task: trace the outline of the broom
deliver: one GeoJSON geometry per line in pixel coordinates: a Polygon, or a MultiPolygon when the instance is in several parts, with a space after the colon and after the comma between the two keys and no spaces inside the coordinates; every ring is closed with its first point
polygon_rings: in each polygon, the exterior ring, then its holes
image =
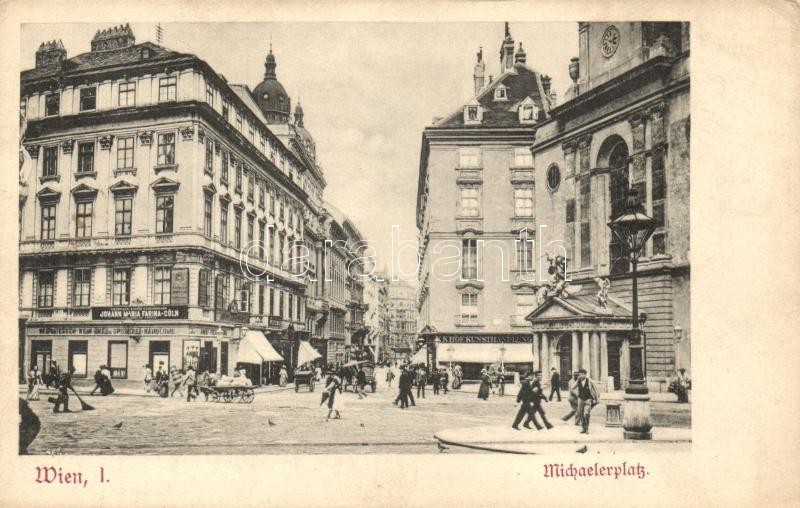
{"type": "Polygon", "coordinates": [[[81,405],[82,410],[87,411],[94,410],[95,408],[87,403],[83,400],[81,398],[78,394],[76,390],[70,385],[70,388],[74,394],[77,398],[81,405]]]}

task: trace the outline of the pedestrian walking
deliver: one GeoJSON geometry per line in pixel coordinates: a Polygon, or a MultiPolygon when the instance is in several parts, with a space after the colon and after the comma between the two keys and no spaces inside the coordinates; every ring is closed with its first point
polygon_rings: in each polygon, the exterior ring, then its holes
{"type": "Polygon", "coordinates": [[[100,389],[102,394],[103,388],[104,380],[102,372],[103,367],[101,364],[95,372],[93,377],[95,384],[94,388],[92,390],[89,394],[90,396],[94,396],[95,392],[100,389]]]}
{"type": "Polygon", "coordinates": [[[498,393],[500,396],[504,396],[505,392],[505,378],[506,374],[505,370],[502,366],[499,372],[498,387],[498,393]]]}
{"type": "MultiPolygon", "coordinates": [[[[568,401],[572,410],[561,419],[567,422],[573,416],[577,415],[578,395],[577,391],[577,387],[578,373],[574,372],[571,379],[570,378],[568,386],[569,394],[568,401]]],[[[576,416],[575,425],[580,425],[580,420],[576,416]]]]}
{"type": "MultiPolygon", "coordinates": [[[[547,419],[544,411],[541,405],[542,401],[547,399],[543,392],[541,385],[541,372],[537,370],[534,374],[534,379],[530,386],[533,393],[533,397],[530,404],[529,421],[533,421],[535,427],[539,430],[542,428],[536,419],[537,414],[540,416],[544,425],[548,430],[553,428],[553,426],[547,419]]],[[[525,426],[529,428],[526,421],[525,426]]]]}
{"type": "Polygon", "coordinates": [[[387,370],[386,375],[386,382],[388,387],[391,387],[393,381],[395,377],[394,369],[390,366],[387,370]]]}
{"type": "Polygon", "coordinates": [[[179,398],[183,398],[184,394],[182,386],[183,384],[183,374],[180,370],[173,366],[171,366],[170,376],[173,383],[173,388],[170,394],[170,398],[174,396],[176,392],[180,392],[179,398]]]}
{"type": "Polygon", "coordinates": [[[359,399],[368,397],[365,391],[366,382],[367,384],[366,374],[363,369],[359,365],[358,370],[356,375],[357,391],[359,399]]]}
{"type": "Polygon", "coordinates": [[[444,394],[447,394],[448,392],[449,377],[449,373],[447,369],[442,369],[442,376],[441,378],[442,386],[444,394]]]}
{"type": "MultiPolygon", "coordinates": [[[[519,424],[522,422],[523,418],[530,414],[530,405],[533,399],[534,395],[531,387],[532,377],[530,373],[526,373],[522,381],[516,400],[520,405],[516,415],[512,424],[512,428],[519,430],[519,424]]],[[[530,429],[529,423],[526,419],[524,426],[530,429]]]]}
{"type": "Polygon", "coordinates": [[[190,363],[187,367],[185,376],[183,381],[186,387],[187,395],[187,402],[191,402],[193,398],[197,398],[198,393],[197,388],[197,383],[196,374],[193,367],[190,363]]]}
{"type": "Polygon", "coordinates": [[[59,381],[61,376],[61,371],[58,364],[55,360],[51,360],[50,365],[49,371],[48,375],[46,379],[46,383],[48,387],[58,388],[59,381]]]}
{"type": "Polygon", "coordinates": [[[284,387],[287,385],[288,381],[288,372],[285,365],[282,365],[279,374],[279,386],[284,387]]]}
{"type": "Polygon", "coordinates": [[[425,398],[425,389],[427,382],[427,368],[420,366],[417,370],[416,374],[417,392],[417,398],[425,398]]]}
{"type": "Polygon", "coordinates": [[[29,373],[28,378],[28,391],[27,400],[32,401],[36,401],[40,400],[39,395],[40,386],[43,382],[40,374],[37,365],[33,365],[29,373]]]}
{"type": "Polygon", "coordinates": [[[488,400],[491,388],[491,378],[489,377],[488,370],[484,368],[481,372],[481,382],[478,393],[478,398],[484,400],[488,400]]]}
{"type": "Polygon", "coordinates": [[[402,366],[400,377],[398,382],[400,391],[398,397],[401,409],[406,409],[409,405],[409,398],[413,406],[414,405],[412,392],[413,380],[411,372],[404,366],[402,366]]]}
{"type": "Polygon", "coordinates": [[[599,392],[595,383],[588,376],[586,369],[580,369],[578,379],[576,384],[577,392],[577,413],[581,423],[582,428],[581,433],[589,434],[589,429],[590,416],[591,410],[599,403],[599,392]]]}
{"type": "Polygon", "coordinates": [[[440,371],[438,369],[434,369],[431,373],[430,380],[433,390],[433,395],[438,395],[440,391],[441,375],[440,371]]]}
{"type": "Polygon", "coordinates": [[[342,407],[341,396],[341,385],[342,381],[341,377],[335,374],[329,376],[325,391],[328,395],[327,400],[328,413],[326,419],[326,421],[330,419],[332,413],[335,413],[335,419],[341,419],[341,411],[342,407]]]}
{"type": "Polygon", "coordinates": [[[151,392],[151,387],[153,379],[153,373],[150,364],[144,364],[145,371],[144,376],[144,388],[147,393],[151,392]]]}
{"type": "Polygon", "coordinates": [[[550,378],[551,386],[551,391],[549,397],[549,401],[553,401],[553,395],[556,394],[558,402],[562,401],[561,400],[560,389],[560,374],[555,368],[551,368],[551,380],[550,378]]]}
{"type": "Polygon", "coordinates": [[[112,376],[110,368],[106,365],[101,365],[101,373],[103,377],[103,380],[101,388],[101,394],[104,396],[111,394],[115,391],[113,387],[111,382],[112,376]]]}

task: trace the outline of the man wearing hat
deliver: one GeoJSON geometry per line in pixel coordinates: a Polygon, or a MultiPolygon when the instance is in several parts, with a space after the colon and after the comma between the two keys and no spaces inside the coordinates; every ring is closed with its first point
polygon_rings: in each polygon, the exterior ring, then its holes
{"type": "Polygon", "coordinates": [[[583,368],[578,371],[579,375],[576,385],[577,397],[577,414],[582,426],[581,433],[588,434],[588,430],[590,418],[590,413],[593,408],[599,402],[599,392],[595,384],[587,375],[587,371],[583,368]]]}
{"type": "Polygon", "coordinates": [[[536,371],[534,374],[534,379],[530,386],[533,393],[533,398],[530,405],[530,410],[528,420],[524,426],[528,427],[528,421],[533,421],[534,425],[539,431],[542,428],[536,420],[537,412],[540,416],[544,425],[548,430],[553,428],[553,426],[547,419],[544,411],[541,405],[542,400],[547,400],[546,396],[543,392],[541,385],[541,371],[536,371]]]}
{"type": "MultiPolygon", "coordinates": [[[[532,377],[530,373],[526,373],[521,383],[521,386],[517,396],[517,403],[520,403],[520,407],[512,425],[515,430],[519,430],[519,424],[525,416],[530,414],[531,407],[531,403],[533,400],[534,394],[531,387],[531,383],[532,377]]],[[[525,424],[525,428],[530,428],[528,419],[525,424]]],[[[539,427],[534,418],[534,423],[539,427]]]]}

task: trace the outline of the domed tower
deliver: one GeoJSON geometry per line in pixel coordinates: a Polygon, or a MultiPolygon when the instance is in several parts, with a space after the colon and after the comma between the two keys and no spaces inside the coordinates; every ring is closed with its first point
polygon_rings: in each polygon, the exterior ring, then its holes
{"type": "Polygon", "coordinates": [[[290,119],[291,107],[291,100],[283,86],[277,79],[276,72],[276,61],[270,44],[270,49],[265,62],[265,73],[264,80],[255,87],[253,91],[254,98],[269,124],[275,124],[279,123],[288,124],[290,119]]]}
{"type": "Polygon", "coordinates": [[[309,155],[313,158],[315,158],[315,142],[309,131],[304,127],[304,115],[302,107],[298,100],[298,103],[295,109],[294,117],[295,121],[295,130],[302,143],[309,155]]]}

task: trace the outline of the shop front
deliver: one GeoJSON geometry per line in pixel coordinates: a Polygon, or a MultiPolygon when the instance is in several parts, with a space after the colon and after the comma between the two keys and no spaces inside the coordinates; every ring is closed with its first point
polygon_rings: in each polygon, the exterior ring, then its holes
{"type": "Polygon", "coordinates": [[[438,333],[424,330],[421,335],[425,340],[428,357],[428,365],[447,367],[460,366],[465,380],[478,380],[482,369],[492,367],[496,370],[502,366],[508,373],[522,373],[532,370],[534,366],[532,334],[492,333],[438,333]]]}

